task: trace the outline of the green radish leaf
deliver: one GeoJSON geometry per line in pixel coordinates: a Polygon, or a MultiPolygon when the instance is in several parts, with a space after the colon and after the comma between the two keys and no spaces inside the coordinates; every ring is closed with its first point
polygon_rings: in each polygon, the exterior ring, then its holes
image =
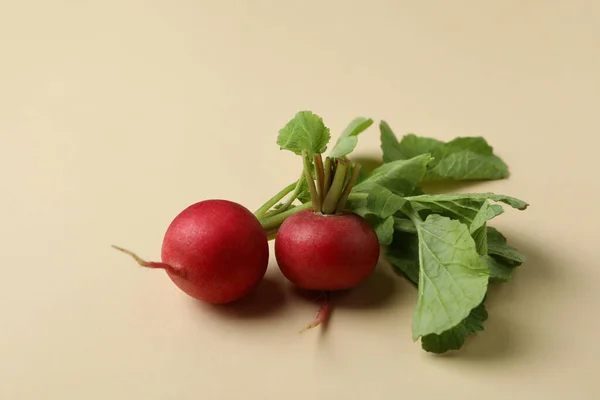
{"type": "Polygon", "coordinates": [[[414,340],[430,334],[439,334],[453,328],[468,316],[470,312],[482,302],[487,290],[489,275],[489,269],[477,252],[475,243],[469,232],[467,225],[443,216],[432,214],[424,221],[409,207],[407,212],[415,224],[419,240],[419,273],[417,305],[413,317],[412,331],[414,340]]]}
{"type": "Polygon", "coordinates": [[[311,197],[307,181],[303,178],[301,178],[301,182],[298,196],[298,200],[302,203],[306,203],[311,201],[311,197]]]}
{"type": "Polygon", "coordinates": [[[281,150],[289,150],[300,156],[305,149],[309,157],[310,155],[323,153],[326,149],[330,139],[330,131],[324,124],[322,119],[318,116],[310,111],[301,111],[280,130],[277,142],[281,150]]]}
{"type": "Polygon", "coordinates": [[[419,249],[418,238],[416,234],[411,234],[404,232],[395,231],[392,241],[386,250],[386,258],[390,263],[394,267],[401,271],[413,284],[417,285],[419,280],[419,249]]]}
{"type": "Polygon", "coordinates": [[[354,119],[342,133],[331,152],[329,156],[332,158],[341,158],[351,153],[355,148],[358,142],[357,136],[371,126],[374,120],[361,117],[358,118],[354,119]]]}
{"type": "Polygon", "coordinates": [[[368,207],[367,208],[367,203],[368,193],[353,193],[353,195],[348,198],[346,205],[346,209],[359,215],[363,217],[371,213],[368,207]]]}
{"type": "Polygon", "coordinates": [[[420,137],[413,134],[406,135],[402,138],[402,142],[398,141],[396,136],[388,124],[384,121],[380,122],[381,143],[381,147],[383,155],[383,161],[386,163],[398,160],[406,160],[421,155],[429,153],[435,158],[441,156],[441,151],[444,143],[438,140],[432,138],[420,137]]]}
{"type": "Polygon", "coordinates": [[[492,227],[488,227],[487,230],[488,250],[488,254],[505,264],[515,267],[519,266],[526,261],[525,256],[516,249],[508,244],[506,238],[496,229],[492,227]]]}
{"type": "Polygon", "coordinates": [[[411,196],[406,198],[418,212],[431,212],[457,219],[470,226],[475,221],[477,225],[474,230],[478,229],[486,218],[492,215],[498,215],[499,207],[494,207],[484,210],[484,214],[478,216],[485,201],[490,200],[507,204],[519,210],[525,210],[528,206],[527,202],[508,196],[491,193],[468,193],[466,194],[449,194],[427,195],[411,196]]]}
{"type": "Polygon", "coordinates": [[[485,228],[485,224],[490,220],[497,216],[501,215],[504,211],[501,205],[495,204],[491,204],[487,201],[484,201],[481,207],[478,212],[474,217],[469,227],[470,233],[472,234],[482,228],[485,228]]]}
{"type": "Polygon", "coordinates": [[[487,265],[489,269],[490,273],[490,282],[495,283],[502,282],[506,282],[510,281],[513,272],[516,265],[511,265],[499,258],[489,255],[485,255],[481,257],[487,265]]]}
{"type": "Polygon", "coordinates": [[[349,209],[359,215],[363,216],[370,214],[377,216],[383,219],[393,215],[403,207],[406,202],[402,197],[395,194],[383,186],[375,183],[365,185],[357,192],[364,195],[356,199],[356,196],[347,203],[349,209]]]}
{"type": "Polygon", "coordinates": [[[384,245],[389,245],[392,241],[394,233],[394,217],[382,218],[372,214],[367,214],[364,218],[372,225],[377,235],[380,244],[386,246],[384,245]]]}
{"type": "Polygon", "coordinates": [[[490,204],[488,200],[505,203],[517,209],[524,210],[529,206],[526,202],[512,197],[490,193],[476,193],[472,194],[453,194],[423,195],[408,197],[406,198],[420,214],[426,215],[433,213],[456,219],[469,226],[469,230],[476,243],[477,250],[480,255],[485,255],[488,253],[487,246],[487,221],[505,212],[500,204],[490,204]]]}
{"type": "Polygon", "coordinates": [[[483,155],[467,150],[450,154],[436,164],[428,173],[426,179],[430,181],[455,180],[496,180],[508,178],[509,174],[507,165],[498,157],[494,155],[483,155]]]}
{"type": "Polygon", "coordinates": [[[483,203],[480,209],[471,222],[469,229],[472,236],[476,244],[477,251],[481,255],[487,255],[487,221],[503,213],[504,211],[503,207],[497,204],[490,204],[486,199],[483,203]]]}
{"type": "Polygon", "coordinates": [[[367,208],[373,213],[383,218],[387,218],[393,215],[403,207],[406,202],[403,198],[395,194],[388,189],[381,185],[373,184],[370,188],[367,199],[367,208]]]}
{"type": "Polygon", "coordinates": [[[467,317],[456,326],[440,334],[431,334],[421,337],[421,343],[422,347],[425,351],[438,354],[444,353],[448,351],[461,349],[469,335],[474,335],[484,330],[484,322],[488,319],[488,314],[484,304],[482,303],[472,310],[467,317]]]}
{"type": "Polygon", "coordinates": [[[397,215],[396,217],[395,215],[395,222],[394,227],[395,231],[400,232],[408,233],[412,234],[416,234],[417,232],[415,225],[412,221],[412,220],[397,215]]]}
{"type": "Polygon", "coordinates": [[[431,159],[430,155],[422,155],[411,159],[395,161],[384,164],[376,169],[365,179],[355,186],[353,191],[360,192],[368,192],[370,187],[374,184],[382,186],[398,196],[408,196],[414,193],[418,190],[418,185],[425,174],[427,166],[431,159]]]}
{"type": "Polygon", "coordinates": [[[413,134],[407,134],[399,141],[387,123],[383,122],[380,124],[381,142],[384,163],[409,159],[421,154],[429,154],[434,157],[434,161],[430,164],[425,179],[427,181],[450,180],[488,180],[503,179],[509,176],[508,168],[504,161],[495,155],[491,146],[481,137],[459,137],[447,143],[431,138],[418,136],[413,134]]]}

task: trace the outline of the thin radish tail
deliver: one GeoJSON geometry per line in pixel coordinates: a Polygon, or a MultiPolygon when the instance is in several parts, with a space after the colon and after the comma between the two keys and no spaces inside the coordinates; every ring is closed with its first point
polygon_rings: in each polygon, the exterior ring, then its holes
{"type": "Polygon", "coordinates": [[[128,255],[134,259],[140,266],[148,268],[159,269],[163,269],[168,272],[179,276],[184,277],[182,269],[177,268],[169,264],[161,262],[157,262],[147,261],[143,259],[133,252],[124,248],[114,245],[112,245],[113,248],[123,253],[128,255]]]}
{"type": "Polygon", "coordinates": [[[316,327],[320,325],[324,325],[327,323],[330,313],[331,308],[330,299],[330,292],[324,292],[323,294],[320,308],[314,321],[302,329],[299,333],[302,333],[308,330],[316,327]]]}

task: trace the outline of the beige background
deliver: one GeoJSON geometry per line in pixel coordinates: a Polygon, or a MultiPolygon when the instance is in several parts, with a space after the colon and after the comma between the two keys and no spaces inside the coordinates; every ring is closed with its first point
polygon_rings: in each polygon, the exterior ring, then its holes
{"type": "MultiPolygon", "coordinates": [[[[600,362],[598,313],[600,268],[598,252],[598,144],[600,97],[600,2],[590,1],[217,1],[4,1],[0,1],[0,230],[2,261],[0,281],[0,399],[33,399],[426,399],[442,396],[446,399],[593,399],[600,362]],[[358,115],[387,120],[398,134],[409,132],[446,139],[461,135],[484,135],[511,167],[511,179],[461,189],[513,194],[532,203],[526,212],[508,212],[495,222],[529,258],[511,283],[491,292],[486,330],[455,355],[438,358],[425,353],[410,338],[410,321],[416,291],[382,265],[367,283],[338,300],[329,330],[298,335],[298,329],[313,318],[316,305],[295,295],[279,274],[273,259],[266,281],[252,297],[235,307],[216,308],[198,304],[178,291],[162,272],[142,270],[108,246],[117,242],[153,259],[159,256],[163,232],[173,216],[190,203],[209,198],[228,198],[254,209],[299,174],[298,158],[278,150],[275,141],[278,129],[300,109],[310,109],[323,116],[336,138],[347,122],[358,115]]],[[[358,154],[379,157],[377,128],[361,137],[358,154]]]]}

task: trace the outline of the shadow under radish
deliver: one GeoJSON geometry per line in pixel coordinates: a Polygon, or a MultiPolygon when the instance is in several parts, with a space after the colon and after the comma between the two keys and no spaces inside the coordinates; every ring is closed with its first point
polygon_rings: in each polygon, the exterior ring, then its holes
{"type": "Polygon", "coordinates": [[[270,277],[265,277],[250,293],[238,300],[231,303],[223,304],[207,304],[196,300],[196,305],[204,311],[208,310],[217,315],[224,317],[240,319],[250,319],[267,318],[282,311],[286,301],[284,292],[280,281],[270,277]]]}
{"type": "MultiPolygon", "coordinates": [[[[380,262],[370,277],[356,287],[346,290],[329,292],[327,316],[319,326],[310,329],[310,331],[317,329],[321,331],[319,335],[326,335],[328,330],[329,325],[334,324],[334,317],[337,310],[347,310],[371,312],[377,309],[385,308],[393,302],[397,302],[397,296],[401,295],[405,290],[401,285],[400,278],[394,276],[393,273],[380,262]]],[[[317,318],[319,312],[323,306],[323,302],[325,293],[321,291],[311,291],[299,288],[289,283],[290,291],[297,299],[314,305],[314,313],[308,316],[307,325],[311,322],[311,318],[317,318]]]]}

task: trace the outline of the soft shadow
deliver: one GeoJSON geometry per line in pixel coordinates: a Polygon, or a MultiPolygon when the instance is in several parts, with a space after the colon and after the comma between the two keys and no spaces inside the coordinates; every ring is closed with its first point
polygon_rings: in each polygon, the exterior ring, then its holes
{"type": "Polygon", "coordinates": [[[251,319],[267,317],[281,310],[285,303],[285,295],[279,282],[266,276],[251,293],[234,302],[226,304],[207,304],[197,301],[196,305],[204,311],[208,311],[221,316],[242,319],[251,319]]]}
{"type": "Polygon", "coordinates": [[[353,289],[346,291],[337,293],[336,298],[336,306],[341,308],[358,309],[370,309],[382,307],[390,303],[397,294],[395,278],[386,266],[381,261],[375,270],[369,278],[353,289]]]}
{"type": "Polygon", "coordinates": [[[552,250],[541,248],[532,241],[510,230],[502,229],[502,233],[507,237],[509,244],[515,247],[527,257],[526,262],[514,271],[510,282],[490,285],[486,302],[489,314],[484,331],[468,338],[463,348],[458,351],[446,353],[442,358],[470,361],[492,362],[501,360],[531,357],[536,353],[546,354],[552,351],[551,344],[555,340],[547,340],[548,336],[554,332],[537,324],[535,317],[544,305],[544,299],[564,290],[564,284],[574,284],[573,280],[568,278],[564,265],[559,254],[553,254],[552,250]],[[547,339],[542,341],[535,339],[541,334],[547,339]]]}
{"type": "MultiPolygon", "coordinates": [[[[330,292],[329,303],[330,303],[328,317],[323,324],[315,328],[308,330],[320,329],[321,335],[325,335],[337,309],[368,310],[383,307],[393,299],[393,295],[396,293],[394,279],[391,272],[385,272],[384,265],[379,264],[369,278],[357,286],[351,289],[340,291],[330,292]]],[[[321,306],[324,294],[320,291],[311,291],[299,288],[290,284],[290,291],[297,298],[303,301],[313,304],[315,312],[313,316],[315,318],[321,306]]]]}
{"type": "Polygon", "coordinates": [[[473,336],[469,336],[461,349],[440,354],[427,353],[427,355],[442,360],[448,360],[448,362],[474,362],[478,361],[485,362],[494,362],[526,356],[527,349],[521,342],[519,338],[526,333],[523,329],[518,329],[512,321],[496,314],[491,316],[485,324],[485,330],[473,336]]]}
{"type": "MultiPolygon", "coordinates": [[[[501,284],[492,285],[488,291],[488,297],[490,302],[501,302],[503,297],[512,298],[519,296],[526,296],[528,291],[533,288],[537,291],[547,291],[551,293],[562,286],[575,283],[565,267],[565,262],[561,260],[561,254],[552,254],[559,249],[540,248],[533,243],[517,233],[506,229],[501,229],[502,233],[507,237],[508,244],[518,249],[526,258],[526,262],[514,270],[511,281],[501,284]]],[[[525,305],[535,306],[530,304],[523,304],[525,305]]]]}
{"type": "MultiPolygon", "coordinates": [[[[391,272],[384,272],[384,266],[380,263],[369,278],[354,288],[346,290],[331,292],[330,301],[332,308],[339,308],[366,309],[377,308],[386,305],[391,301],[395,291],[394,277],[391,276],[391,272]]],[[[305,301],[313,303],[320,306],[322,297],[321,292],[315,291],[309,291],[292,286],[292,290],[293,294],[305,301]]]]}

